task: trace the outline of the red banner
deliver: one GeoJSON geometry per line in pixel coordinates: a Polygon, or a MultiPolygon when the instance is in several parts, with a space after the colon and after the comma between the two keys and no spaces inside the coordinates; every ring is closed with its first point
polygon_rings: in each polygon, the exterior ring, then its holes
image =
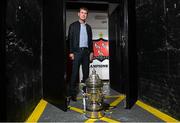
{"type": "Polygon", "coordinates": [[[97,40],[93,40],[93,45],[94,55],[95,59],[97,59],[101,61],[103,61],[103,60],[108,58],[109,56],[109,42],[106,40],[101,38],[97,40]]]}

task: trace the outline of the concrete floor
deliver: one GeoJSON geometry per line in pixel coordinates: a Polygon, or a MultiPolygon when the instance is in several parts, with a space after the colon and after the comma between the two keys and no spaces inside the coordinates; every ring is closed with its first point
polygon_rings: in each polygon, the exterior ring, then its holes
{"type": "MultiPolygon", "coordinates": [[[[80,113],[76,110],[70,109],[66,112],[63,111],[52,105],[48,103],[38,122],[163,122],[163,121],[137,105],[135,105],[130,109],[124,109],[125,99],[122,99],[121,102],[114,104],[117,105],[113,108],[105,112],[105,116],[103,118],[92,120],[93,119],[89,119],[82,113],[80,113]]],[[[110,88],[110,92],[106,95],[109,95],[109,99],[108,96],[105,100],[105,103],[111,104],[112,103],[116,100],[117,100],[120,95],[119,93],[111,89],[110,88]]],[[[81,111],[83,110],[82,99],[80,99],[82,96],[83,95],[79,94],[79,100],[76,102],[70,102],[70,106],[71,106],[80,110],[81,111]]]]}

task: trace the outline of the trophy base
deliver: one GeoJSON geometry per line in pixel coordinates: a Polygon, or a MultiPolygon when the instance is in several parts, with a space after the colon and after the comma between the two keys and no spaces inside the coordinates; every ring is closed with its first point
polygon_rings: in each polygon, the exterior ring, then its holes
{"type": "Polygon", "coordinates": [[[104,111],[100,111],[96,112],[97,111],[92,112],[90,111],[86,111],[85,114],[86,117],[92,119],[98,119],[104,117],[104,111]]]}

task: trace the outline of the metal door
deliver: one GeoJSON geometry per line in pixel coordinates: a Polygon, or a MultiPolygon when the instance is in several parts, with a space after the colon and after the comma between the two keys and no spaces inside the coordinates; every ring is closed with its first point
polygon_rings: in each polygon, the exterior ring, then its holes
{"type": "Polygon", "coordinates": [[[48,0],[44,0],[43,3],[43,44],[42,46],[43,50],[43,54],[42,59],[43,63],[43,75],[42,73],[43,79],[43,98],[49,102],[50,103],[65,111],[67,109],[66,96],[66,54],[65,33],[65,4],[64,0],[54,0],[52,1],[48,0]]]}
{"type": "Polygon", "coordinates": [[[137,78],[136,80],[137,75],[136,66],[137,66],[136,59],[136,50],[135,29],[135,19],[134,0],[122,0],[116,3],[110,4],[109,5],[109,40],[110,68],[110,80],[111,88],[116,90],[117,91],[126,95],[126,108],[130,108],[133,106],[137,99],[137,78]]]}

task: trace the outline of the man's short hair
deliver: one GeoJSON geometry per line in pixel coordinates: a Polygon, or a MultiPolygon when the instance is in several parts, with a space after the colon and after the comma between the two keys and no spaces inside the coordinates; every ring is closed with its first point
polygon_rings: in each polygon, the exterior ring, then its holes
{"type": "Polygon", "coordinates": [[[80,7],[79,12],[82,10],[83,10],[87,11],[88,14],[88,10],[86,7],[80,7]]]}

